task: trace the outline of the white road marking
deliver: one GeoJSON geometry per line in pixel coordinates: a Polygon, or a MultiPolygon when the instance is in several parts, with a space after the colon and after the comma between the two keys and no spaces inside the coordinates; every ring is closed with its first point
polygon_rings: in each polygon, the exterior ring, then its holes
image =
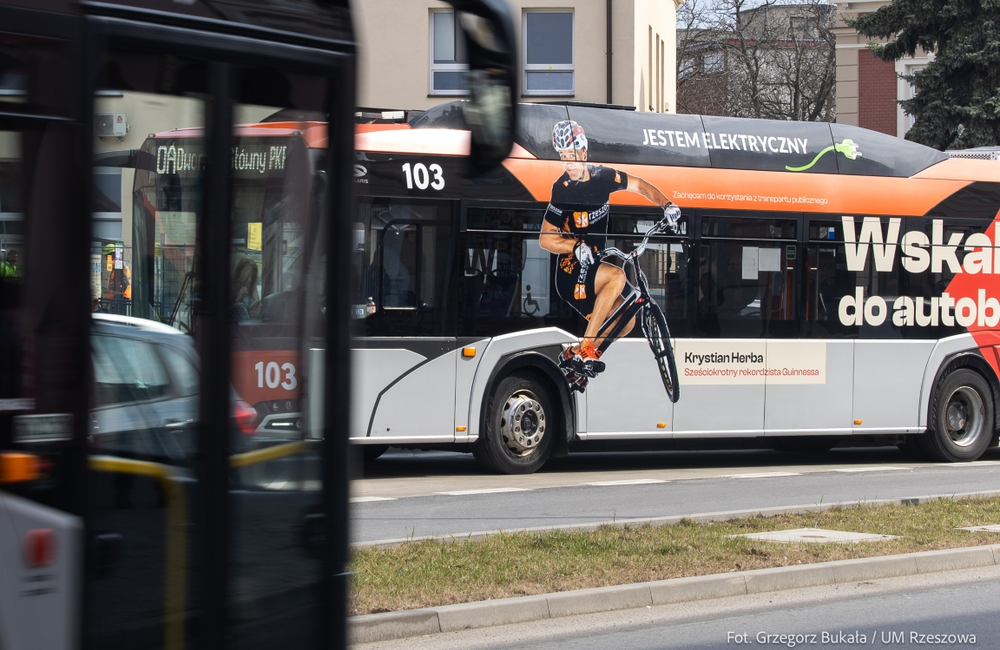
{"type": "Polygon", "coordinates": [[[464,490],[441,492],[435,492],[434,494],[442,495],[457,496],[503,493],[508,492],[531,491],[525,488],[505,487],[501,488],[490,488],[482,489],[464,490]]]}
{"type": "Polygon", "coordinates": [[[749,473],[745,474],[740,474],[726,475],[719,478],[730,478],[736,479],[757,478],[781,477],[790,476],[800,476],[802,473],[784,472],[777,471],[775,472],[749,473]]]}
{"type": "Polygon", "coordinates": [[[350,499],[350,503],[364,503],[369,502],[388,501],[397,500],[396,498],[390,497],[384,497],[370,496],[368,497],[354,497],[350,499]]]}
{"type": "Polygon", "coordinates": [[[654,484],[666,483],[670,481],[665,480],[648,478],[649,479],[641,479],[623,480],[594,482],[588,483],[585,485],[594,486],[608,486],[631,485],[654,484]]]}
{"type": "Polygon", "coordinates": [[[867,466],[863,467],[841,468],[832,470],[832,471],[844,473],[857,473],[871,471],[894,471],[901,470],[908,471],[914,469],[909,467],[889,466],[867,466]]]}

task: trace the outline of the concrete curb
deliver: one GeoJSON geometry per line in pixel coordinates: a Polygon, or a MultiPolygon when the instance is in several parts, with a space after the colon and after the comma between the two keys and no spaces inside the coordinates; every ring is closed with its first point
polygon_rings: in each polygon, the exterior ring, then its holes
{"type": "Polygon", "coordinates": [[[1000,565],[1000,544],[987,546],[961,548],[775,568],[667,580],[445,606],[416,610],[353,617],[349,620],[351,643],[364,643],[575,615],[645,607],[814,586],[851,583],[859,581],[1000,565]]]}
{"type": "Polygon", "coordinates": [[[623,528],[648,524],[656,526],[678,524],[682,519],[701,523],[731,520],[757,516],[771,516],[812,512],[822,512],[834,509],[863,506],[900,505],[918,505],[944,499],[955,500],[999,497],[1000,491],[975,492],[882,499],[772,507],[647,518],[621,519],[580,524],[566,524],[501,531],[482,531],[443,535],[388,539],[369,542],[356,542],[351,545],[355,548],[389,548],[424,540],[433,540],[447,542],[480,540],[502,533],[542,533],[555,530],[570,531],[592,531],[604,526],[623,528]]]}

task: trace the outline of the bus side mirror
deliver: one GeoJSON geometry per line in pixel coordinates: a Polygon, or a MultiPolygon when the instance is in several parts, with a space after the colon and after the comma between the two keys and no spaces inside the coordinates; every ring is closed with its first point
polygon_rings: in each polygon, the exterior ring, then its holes
{"type": "Polygon", "coordinates": [[[465,39],[469,69],[465,80],[471,96],[463,114],[471,134],[469,164],[471,173],[475,175],[486,173],[501,163],[509,154],[513,145],[516,126],[516,48],[512,16],[504,0],[447,0],[453,5],[465,39]]]}

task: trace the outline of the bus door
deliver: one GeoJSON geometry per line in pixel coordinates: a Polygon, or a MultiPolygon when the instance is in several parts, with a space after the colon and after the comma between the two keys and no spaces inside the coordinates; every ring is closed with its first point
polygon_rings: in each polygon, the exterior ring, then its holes
{"type": "Polygon", "coordinates": [[[695,338],[679,341],[676,355],[683,398],[675,407],[674,428],[677,434],[715,432],[726,435],[758,435],[765,428],[766,362],[771,339],[797,336],[795,259],[788,256],[789,245],[794,251],[797,234],[797,219],[786,215],[750,214],[743,216],[702,215],[697,277],[698,294],[695,324],[695,338]]]}
{"type": "Polygon", "coordinates": [[[31,11],[0,7],[0,648],[77,648],[81,581],[84,510],[81,475],[84,443],[89,430],[86,385],[87,369],[86,250],[78,244],[87,239],[87,190],[78,178],[78,155],[89,139],[90,131],[79,127],[78,81],[69,62],[79,54],[75,40],[78,22],[50,14],[42,26],[33,23],[31,11]]]}
{"type": "Polygon", "coordinates": [[[853,394],[855,367],[855,343],[858,327],[841,323],[839,316],[840,301],[844,295],[853,295],[854,277],[847,269],[840,220],[809,219],[806,225],[807,233],[805,298],[803,304],[804,337],[809,340],[802,343],[812,348],[813,361],[817,364],[825,358],[825,365],[822,369],[824,379],[821,384],[804,384],[798,389],[803,393],[803,404],[808,404],[808,419],[799,414],[799,421],[809,422],[811,428],[845,432],[852,428],[853,394]]]}
{"type": "MultiPolygon", "coordinates": [[[[805,337],[809,329],[808,316],[815,314],[815,296],[810,293],[811,266],[816,259],[812,247],[803,247],[794,241],[778,243],[777,257],[785,290],[782,296],[782,308],[776,311],[777,299],[772,295],[771,332],[767,341],[765,427],[766,435],[808,434],[812,430],[842,429],[848,424],[845,419],[850,398],[844,391],[849,386],[851,377],[850,342],[832,342],[805,337]]],[[[772,290],[775,282],[771,275],[772,290]]]]}
{"type": "Polygon", "coordinates": [[[110,258],[116,272],[129,262],[133,288],[127,310],[106,310],[101,300],[92,301],[92,366],[86,530],[89,566],[84,591],[84,637],[88,648],[319,647],[329,642],[331,626],[341,625],[329,586],[327,467],[321,421],[308,418],[310,397],[328,388],[323,381],[306,382],[326,346],[325,295],[331,197],[327,191],[325,158],[310,153],[328,146],[326,119],[348,58],[259,42],[230,34],[223,39],[123,20],[94,19],[98,48],[94,114],[112,125],[92,140],[99,164],[109,166],[120,149],[119,216],[112,233],[106,209],[90,238],[95,299],[108,238],[132,248],[131,260],[110,258]],[[245,126],[284,111],[293,115],[258,131],[245,126]],[[178,56],[175,38],[183,38],[190,58],[178,56]]]}
{"type": "Polygon", "coordinates": [[[358,202],[354,244],[355,348],[353,352],[354,392],[351,439],[368,438],[390,442],[395,438],[450,442],[455,438],[455,394],[457,365],[460,361],[450,305],[455,299],[456,283],[455,255],[458,201],[414,201],[401,199],[365,198],[358,202]]]}

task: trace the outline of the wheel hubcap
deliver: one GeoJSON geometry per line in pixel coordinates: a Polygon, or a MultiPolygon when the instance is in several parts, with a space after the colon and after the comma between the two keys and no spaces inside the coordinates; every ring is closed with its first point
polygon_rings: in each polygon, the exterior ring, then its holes
{"type": "Polygon", "coordinates": [[[955,390],[949,398],[945,412],[945,423],[949,436],[955,444],[964,447],[971,445],[978,439],[984,430],[984,405],[978,392],[970,387],[964,386],[955,390]]]}
{"type": "Polygon", "coordinates": [[[529,391],[523,390],[511,395],[506,401],[501,414],[500,431],[507,449],[518,456],[525,456],[535,451],[544,436],[546,427],[546,417],[541,404],[535,395],[529,391]]]}

